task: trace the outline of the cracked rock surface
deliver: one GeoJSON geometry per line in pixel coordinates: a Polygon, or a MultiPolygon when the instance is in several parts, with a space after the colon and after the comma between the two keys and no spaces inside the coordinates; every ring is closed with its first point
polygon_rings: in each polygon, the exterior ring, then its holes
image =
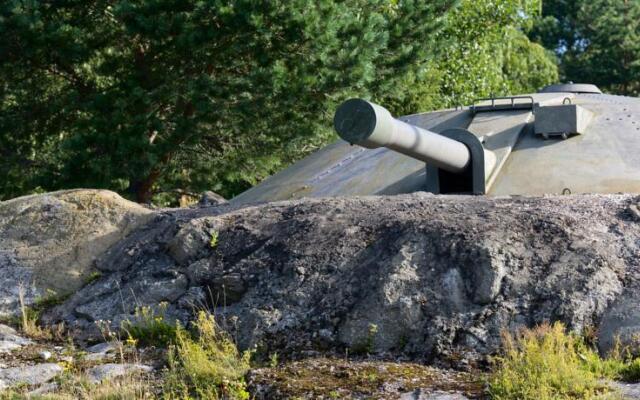
{"type": "Polygon", "coordinates": [[[137,227],[147,222],[153,214],[151,210],[125,200],[113,192],[98,190],[71,190],[23,197],[0,203],[0,316],[17,314],[19,310],[19,292],[22,287],[26,306],[33,304],[35,299],[52,294],[62,296],[77,291],[95,271],[94,264],[97,257],[137,227]]]}
{"type": "Polygon", "coordinates": [[[501,331],[560,320],[573,330],[598,327],[603,352],[607,351],[619,332],[631,338],[640,325],[640,309],[634,306],[640,283],[640,225],[631,211],[640,198],[629,195],[591,195],[496,198],[414,194],[400,196],[296,200],[238,208],[228,205],[198,209],[156,211],[152,219],[109,248],[95,260],[100,277],[44,316],[47,322],[62,321],[88,335],[97,334],[94,321],[109,320],[115,329],[123,320],[131,318],[136,306],[167,303],[166,316],[188,321],[199,306],[212,309],[244,349],[256,345],[286,354],[312,354],[323,351],[382,352],[449,364],[472,363],[499,348],[501,331]]]}

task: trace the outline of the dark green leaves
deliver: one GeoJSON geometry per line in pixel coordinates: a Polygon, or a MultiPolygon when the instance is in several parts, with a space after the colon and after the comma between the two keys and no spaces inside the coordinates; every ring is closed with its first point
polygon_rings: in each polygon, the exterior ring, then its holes
{"type": "Polygon", "coordinates": [[[568,81],[592,83],[609,92],[620,94],[637,96],[640,92],[640,17],[640,2],[631,0],[561,0],[544,2],[543,17],[536,24],[530,34],[531,38],[554,50],[559,58],[563,79],[568,81]]]}
{"type": "Polygon", "coordinates": [[[531,45],[519,30],[535,10],[536,1],[498,0],[483,2],[464,0],[454,9],[452,0],[355,0],[351,1],[313,0],[145,0],[41,1],[9,0],[0,5],[0,169],[0,199],[36,191],[83,186],[113,189],[139,201],[175,198],[172,193],[198,192],[209,188],[230,197],[336,137],[331,130],[331,116],[336,105],[350,96],[366,97],[384,104],[398,115],[461,103],[475,96],[531,89],[555,79],[555,69],[541,49],[531,45]]]}

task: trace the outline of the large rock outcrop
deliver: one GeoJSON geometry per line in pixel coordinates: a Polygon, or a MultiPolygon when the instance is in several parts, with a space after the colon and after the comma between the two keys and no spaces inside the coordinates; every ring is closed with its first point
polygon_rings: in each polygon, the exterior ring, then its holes
{"type": "Polygon", "coordinates": [[[62,296],[74,292],[83,286],[88,277],[95,271],[93,264],[95,259],[137,227],[147,222],[154,215],[151,210],[125,200],[113,192],[94,190],[72,190],[24,197],[0,203],[0,316],[17,312],[19,287],[23,287],[26,303],[30,305],[35,299],[53,295],[62,296]]]}
{"type": "Polygon", "coordinates": [[[502,330],[559,320],[575,331],[595,327],[605,320],[606,329],[601,330],[601,342],[607,346],[620,331],[631,339],[640,319],[639,307],[625,303],[638,291],[640,276],[638,252],[640,248],[640,224],[632,212],[639,198],[628,195],[595,195],[534,198],[491,198],[416,194],[387,197],[343,198],[272,203],[237,209],[227,206],[195,210],[158,211],[154,219],[109,248],[95,263],[102,276],[46,315],[48,322],[63,321],[88,333],[95,327],[95,320],[109,320],[116,328],[122,320],[131,318],[136,306],[167,302],[167,316],[187,320],[199,306],[213,309],[243,347],[262,345],[272,351],[299,352],[349,348],[353,351],[382,351],[453,363],[497,350],[502,330]]]}

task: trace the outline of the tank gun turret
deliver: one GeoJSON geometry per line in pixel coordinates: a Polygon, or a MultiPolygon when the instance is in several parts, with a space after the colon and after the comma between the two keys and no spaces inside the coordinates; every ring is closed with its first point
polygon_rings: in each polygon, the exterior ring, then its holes
{"type": "Polygon", "coordinates": [[[640,98],[602,94],[594,85],[569,83],[548,86],[535,93],[515,94],[511,96],[476,99],[467,106],[394,117],[383,107],[361,99],[349,99],[336,110],[334,126],[342,139],[326,146],[231,200],[232,205],[310,197],[388,195],[425,191],[437,194],[484,194],[492,196],[519,195],[527,196],[569,193],[640,193],[640,98]]]}
{"type": "Polygon", "coordinates": [[[447,179],[432,179],[427,184],[429,190],[439,192],[470,192],[481,194],[485,191],[484,183],[495,166],[496,158],[492,152],[483,148],[481,141],[478,137],[463,129],[450,129],[439,134],[394,118],[388,110],[381,106],[361,99],[349,99],[337,109],[334,119],[334,127],[343,140],[369,149],[384,147],[426,163],[435,174],[426,174],[434,178],[443,178],[447,179]],[[441,182],[446,184],[447,188],[442,187],[441,182]]]}

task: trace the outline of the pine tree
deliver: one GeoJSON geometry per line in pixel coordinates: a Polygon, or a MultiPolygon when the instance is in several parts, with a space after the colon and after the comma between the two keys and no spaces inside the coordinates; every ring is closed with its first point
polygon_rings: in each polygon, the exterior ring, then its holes
{"type": "Polygon", "coordinates": [[[542,15],[531,32],[530,37],[548,47],[554,49],[559,59],[562,78],[567,81],[594,83],[606,91],[626,95],[638,95],[640,91],[640,2],[632,0],[560,0],[544,2],[542,15]]]}
{"type": "MultiPolygon", "coordinates": [[[[523,39],[506,46],[496,44],[506,31],[520,33],[522,22],[540,0],[353,0],[349,1],[329,0],[6,0],[0,3],[0,176],[0,199],[46,190],[77,187],[96,187],[114,190],[140,202],[174,201],[177,193],[214,190],[231,197],[334,138],[330,123],[336,104],[351,96],[365,97],[384,104],[398,115],[451,105],[474,96],[527,88],[554,79],[555,69],[544,68],[528,70],[530,64],[513,63],[513,54],[534,55],[540,50],[523,39]]],[[[549,60],[539,59],[546,67],[549,60]]]]}
{"type": "MultiPolygon", "coordinates": [[[[263,170],[281,162],[277,152],[293,140],[312,136],[319,125],[327,123],[330,106],[350,94],[395,97],[399,107],[408,106],[396,84],[409,74],[420,76],[420,63],[428,58],[435,46],[430,37],[452,1],[444,0],[390,2],[386,0],[357,0],[346,2],[327,0],[237,0],[233,1],[157,0],[134,1],[124,0],[64,1],[7,0],[0,7],[0,50],[2,85],[0,129],[4,136],[3,151],[15,153],[10,166],[2,166],[6,175],[20,177],[25,167],[31,180],[25,184],[46,189],[82,186],[103,187],[129,193],[139,202],[148,202],[163,178],[187,181],[194,179],[193,170],[183,163],[198,156],[211,161],[207,169],[222,182],[239,180],[237,174],[251,174],[253,169],[263,170]]],[[[4,181],[2,190],[6,197],[20,192],[20,185],[4,181]]]]}
{"type": "Polygon", "coordinates": [[[619,94],[637,96],[640,92],[640,2],[627,0],[592,0],[582,5],[578,17],[581,28],[581,35],[584,39],[583,49],[567,67],[567,74],[571,76],[579,76],[581,80],[599,85],[604,89],[619,94]]]}

